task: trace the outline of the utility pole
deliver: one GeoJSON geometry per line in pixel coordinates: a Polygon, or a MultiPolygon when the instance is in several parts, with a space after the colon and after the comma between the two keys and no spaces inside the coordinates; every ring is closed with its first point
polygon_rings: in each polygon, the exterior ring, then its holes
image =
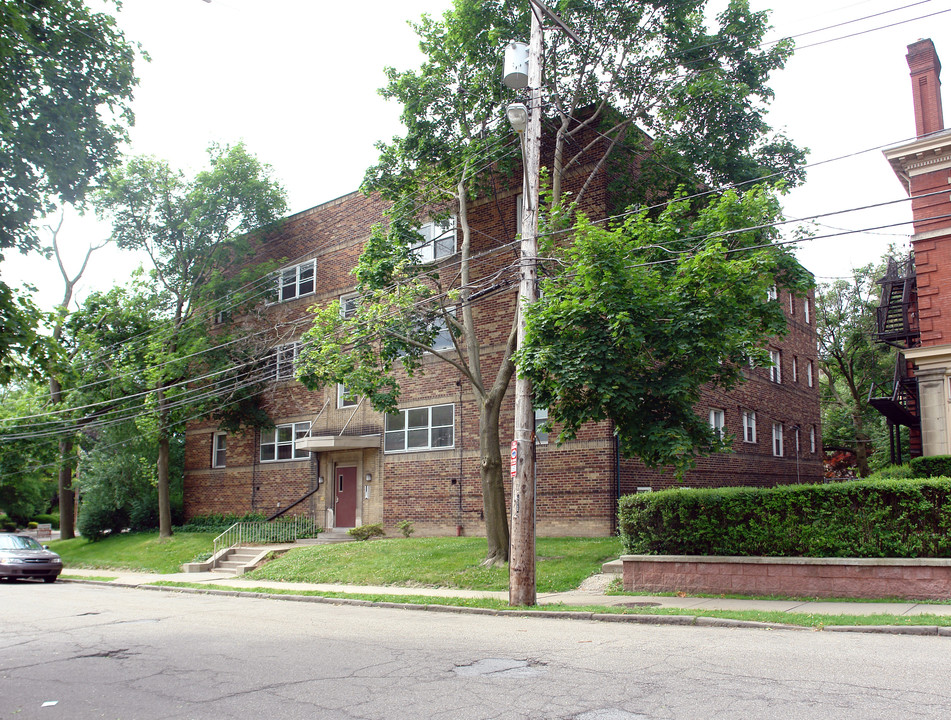
{"type": "MultiPolygon", "coordinates": [[[[536,605],[535,498],[535,465],[533,393],[531,381],[518,375],[515,387],[515,429],[510,554],[509,603],[515,606],[536,605]]],[[[540,8],[530,1],[532,17],[528,67],[529,109],[523,148],[524,181],[517,337],[518,348],[523,346],[526,326],[524,308],[537,299],[537,242],[541,140],[541,116],[543,37],[540,8]]]]}

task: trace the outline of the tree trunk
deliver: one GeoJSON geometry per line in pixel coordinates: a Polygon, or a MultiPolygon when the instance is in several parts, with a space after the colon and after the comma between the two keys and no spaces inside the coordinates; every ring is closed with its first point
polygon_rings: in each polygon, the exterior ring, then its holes
{"type": "Polygon", "coordinates": [[[60,523],[60,539],[71,539],[75,538],[74,493],[72,489],[72,468],[73,438],[66,438],[59,441],[60,466],[58,473],[58,488],[60,523]]]}
{"type": "Polygon", "coordinates": [[[853,423],[855,431],[855,443],[856,465],[859,477],[867,477],[870,473],[870,469],[868,463],[868,451],[869,437],[864,431],[864,424],[860,411],[853,413],[853,423]]]}
{"type": "Polygon", "coordinates": [[[160,385],[156,390],[158,402],[159,432],[159,442],[157,464],[157,482],[160,538],[170,538],[172,534],[170,499],[169,464],[168,411],[166,407],[166,400],[163,389],[160,385]]]}
{"type": "Polygon", "coordinates": [[[500,447],[499,423],[501,395],[493,395],[481,402],[479,435],[480,449],[480,474],[483,498],[483,510],[487,542],[487,554],[484,565],[502,565],[509,560],[509,531],[504,486],[502,478],[502,457],[500,447]]]}

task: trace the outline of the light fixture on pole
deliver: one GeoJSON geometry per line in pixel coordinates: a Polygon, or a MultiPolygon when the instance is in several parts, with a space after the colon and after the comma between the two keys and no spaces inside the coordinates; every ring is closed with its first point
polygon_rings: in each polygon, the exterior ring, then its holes
{"type": "Polygon", "coordinates": [[[512,103],[506,107],[506,115],[513,129],[521,135],[525,132],[529,118],[528,108],[522,103],[512,103]]]}

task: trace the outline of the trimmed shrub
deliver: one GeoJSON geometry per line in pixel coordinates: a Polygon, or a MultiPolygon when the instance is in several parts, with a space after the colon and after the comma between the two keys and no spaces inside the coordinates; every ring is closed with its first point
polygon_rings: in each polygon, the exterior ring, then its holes
{"type": "Polygon", "coordinates": [[[34,520],[39,524],[50,524],[53,529],[60,529],[60,517],[58,512],[56,513],[46,514],[42,514],[34,516],[34,520]]]}
{"type": "Polygon", "coordinates": [[[223,532],[238,522],[263,522],[266,518],[262,513],[250,512],[243,515],[231,514],[221,514],[217,513],[193,516],[188,522],[175,528],[176,530],[188,532],[223,532]]]}
{"type": "Polygon", "coordinates": [[[397,523],[397,527],[400,531],[404,538],[408,538],[415,532],[414,522],[404,519],[397,523]]]}
{"type": "Polygon", "coordinates": [[[939,455],[941,456],[919,457],[910,459],[910,465],[915,474],[915,477],[923,478],[940,477],[951,477],[951,455],[939,455]]]}
{"type": "Polygon", "coordinates": [[[876,471],[869,476],[866,480],[903,479],[912,479],[920,477],[915,471],[909,463],[901,465],[888,465],[876,471]]]}
{"type": "Polygon", "coordinates": [[[817,485],[796,485],[762,488],[678,489],[624,496],[619,503],[619,529],[628,554],[825,557],[951,557],[951,478],[855,481],[817,485]]]}
{"type": "Polygon", "coordinates": [[[369,539],[372,537],[384,536],[385,532],[381,523],[376,523],[359,526],[348,530],[348,534],[360,540],[364,541],[369,539]]]}

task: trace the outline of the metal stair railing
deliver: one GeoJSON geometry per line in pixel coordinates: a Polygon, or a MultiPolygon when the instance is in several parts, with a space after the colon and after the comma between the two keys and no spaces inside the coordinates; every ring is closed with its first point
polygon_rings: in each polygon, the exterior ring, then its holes
{"type": "Polygon", "coordinates": [[[219,552],[241,545],[279,544],[296,542],[298,538],[313,537],[319,532],[319,525],[312,519],[305,516],[270,521],[237,522],[214,539],[212,568],[217,566],[219,552]]]}

